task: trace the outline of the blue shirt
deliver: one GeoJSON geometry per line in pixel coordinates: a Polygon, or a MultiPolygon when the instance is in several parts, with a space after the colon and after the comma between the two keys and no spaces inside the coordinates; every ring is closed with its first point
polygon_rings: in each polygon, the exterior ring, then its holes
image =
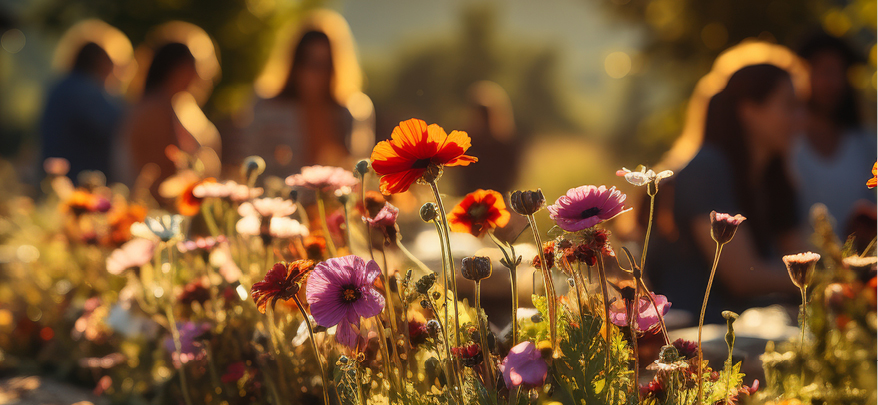
{"type": "Polygon", "coordinates": [[[41,121],[42,149],[42,158],[59,157],[68,160],[70,164],[69,176],[75,181],[80,172],[86,170],[97,170],[109,175],[111,147],[120,125],[123,110],[121,102],[108,94],[100,82],[93,78],[78,72],[72,72],[52,88],[48,95],[41,121]]]}

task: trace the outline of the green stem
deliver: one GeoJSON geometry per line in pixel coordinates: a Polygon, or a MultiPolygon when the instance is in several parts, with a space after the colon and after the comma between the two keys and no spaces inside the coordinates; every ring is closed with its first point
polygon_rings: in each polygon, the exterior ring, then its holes
{"type": "MultiPolygon", "coordinates": [[[[605,337],[606,357],[606,365],[608,371],[610,367],[611,351],[611,345],[612,323],[610,322],[609,311],[609,300],[608,283],[604,266],[603,255],[599,253],[597,264],[600,280],[600,284],[602,295],[604,310],[604,321],[606,329],[605,337]]],[[[606,386],[609,393],[609,385],[606,386]]]]}
{"type": "MultiPolygon", "coordinates": [[[[445,243],[440,243],[443,263],[442,270],[442,274],[443,292],[442,297],[443,321],[439,321],[441,325],[442,329],[446,354],[446,371],[447,384],[451,387],[455,387],[457,379],[456,370],[454,366],[455,360],[451,355],[450,349],[451,343],[449,332],[449,328],[451,321],[449,318],[449,309],[447,293],[449,290],[449,278],[446,269],[445,263],[447,259],[446,248],[445,243]]],[[[434,220],[435,226],[441,240],[443,233],[440,223],[434,220]]],[[[457,397],[456,393],[454,388],[452,388],[452,397],[457,397]]],[[[435,308],[433,308],[435,314],[438,322],[438,314],[435,313],[435,308]]],[[[433,306],[431,299],[431,308],[433,306]]]]}
{"type": "Polygon", "coordinates": [[[647,253],[651,232],[653,224],[654,213],[655,199],[655,194],[650,194],[650,207],[649,211],[648,224],[644,241],[644,244],[641,257],[641,261],[640,266],[642,272],[645,267],[645,261],[647,253]]]}
{"type": "Polygon", "coordinates": [[[807,311],[806,313],[807,294],[806,296],[807,285],[804,285],[801,289],[802,300],[801,315],[802,320],[801,331],[800,356],[801,363],[800,378],[800,382],[803,388],[805,385],[804,375],[805,373],[805,334],[807,325],[806,321],[807,311]]]}
{"type": "Polygon", "coordinates": [[[633,389],[636,399],[635,403],[640,404],[639,375],[639,356],[637,334],[637,323],[639,315],[639,310],[640,286],[638,282],[635,286],[635,294],[633,302],[629,304],[628,313],[628,324],[631,336],[631,340],[634,358],[633,383],[633,389]]]}
{"type": "Polygon", "coordinates": [[[698,391],[698,397],[697,401],[698,405],[703,404],[703,363],[702,340],[702,335],[704,319],[709,296],[720,256],[722,251],[723,244],[717,243],[716,251],[709,278],[708,283],[699,318],[698,337],[697,347],[698,349],[698,373],[697,377],[698,391]]]}
{"type": "Polygon", "coordinates": [[[512,293],[512,336],[513,346],[518,345],[519,333],[519,321],[517,317],[517,311],[519,303],[518,296],[518,286],[514,262],[510,270],[510,274],[512,293]]]}
{"type": "Polygon", "coordinates": [[[431,273],[432,271],[421,261],[416,257],[404,246],[399,238],[396,238],[396,244],[397,246],[406,258],[415,264],[421,270],[426,273],[431,273]]]}
{"type": "Polygon", "coordinates": [[[477,315],[480,334],[480,343],[483,355],[483,360],[488,380],[488,386],[491,390],[495,389],[496,380],[493,367],[493,362],[490,348],[487,343],[487,335],[488,331],[486,327],[485,322],[481,313],[481,304],[480,281],[474,281],[475,285],[475,295],[476,317],[477,315]]]}
{"type": "MultiPolygon", "coordinates": [[[[297,307],[300,311],[306,324],[312,348],[320,369],[321,374],[321,378],[323,381],[323,395],[325,404],[330,404],[329,393],[329,379],[326,373],[326,368],[324,364],[324,361],[318,348],[312,325],[310,319],[297,295],[292,295],[297,307]]],[[[337,390],[335,395],[338,395],[337,390]]]]}
{"type": "Polygon", "coordinates": [[[212,200],[209,204],[202,204],[201,208],[201,212],[205,220],[205,222],[211,234],[211,236],[216,237],[220,234],[219,228],[216,222],[214,215],[213,209],[210,208],[214,205],[212,200]]]}
{"type": "Polygon", "coordinates": [[[321,220],[322,228],[326,242],[327,247],[331,257],[337,257],[337,251],[331,234],[329,230],[328,224],[328,220],[326,212],[325,207],[323,192],[318,190],[317,193],[317,201],[318,209],[321,220]]]}
{"type": "Polygon", "coordinates": [[[187,405],[193,405],[192,401],[190,397],[185,369],[185,365],[182,361],[182,345],[180,336],[171,305],[167,305],[165,309],[175,348],[180,364],[179,372],[181,388],[184,400],[187,405]]]}
{"type": "Polygon", "coordinates": [[[551,344],[553,353],[553,359],[557,354],[557,300],[555,288],[551,273],[546,264],[546,260],[542,257],[543,247],[542,241],[537,227],[533,215],[526,215],[533,233],[534,239],[537,246],[538,253],[541,257],[540,263],[543,276],[544,287],[546,291],[547,303],[547,310],[549,318],[551,344]]]}
{"type": "MultiPolygon", "coordinates": [[[[393,404],[394,394],[398,393],[393,371],[393,367],[391,365],[392,359],[391,359],[387,345],[387,338],[385,333],[386,329],[381,322],[379,314],[372,318],[375,324],[376,331],[378,334],[379,346],[383,360],[384,371],[386,375],[385,376],[390,385],[389,396],[391,400],[393,404]]],[[[383,386],[383,381],[381,385],[383,386]]]]}

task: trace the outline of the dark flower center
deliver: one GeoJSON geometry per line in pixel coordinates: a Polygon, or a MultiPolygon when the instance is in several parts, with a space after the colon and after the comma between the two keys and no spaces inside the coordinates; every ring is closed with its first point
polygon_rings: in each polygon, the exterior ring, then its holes
{"type": "Polygon", "coordinates": [[[473,221],[477,222],[483,220],[487,213],[489,209],[487,205],[483,203],[474,203],[468,208],[467,213],[472,219],[473,221]]]}
{"type": "Polygon", "coordinates": [[[412,164],[412,168],[415,169],[426,169],[432,161],[429,159],[418,159],[412,164]]]}
{"type": "Polygon", "coordinates": [[[344,301],[349,303],[356,301],[360,298],[361,294],[358,288],[354,286],[348,285],[350,286],[344,286],[343,289],[342,294],[344,301]]]}
{"type": "Polygon", "coordinates": [[[596,207],[592,207],[585,210],[580,213],[582,219],[587,219],[594,216],[599,214],[601,212],[600,208],[596,207]]]}

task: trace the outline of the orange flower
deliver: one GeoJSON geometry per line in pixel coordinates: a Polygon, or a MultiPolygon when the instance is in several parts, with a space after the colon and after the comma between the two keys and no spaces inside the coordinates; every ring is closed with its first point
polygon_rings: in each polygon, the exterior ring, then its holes
{"type": "Polygon", "coordinates": [[[179,214],[186,216],[193,216],[199,213],[203,198],[196,197],[193,192],[197,186],[206,183],[214,183],[217,181],[213,178],[208,178],[194,182],[185,188],[183,192],[177,197],[176,204],[179,214]]]}
{"type": "Polygon", "coordinates": [[[263,280],[254,284],[251,288],[251,297],[254,301],[259,311],[264,314],[267,306],[269,305],[273,306],[276,300],[288,300],[293,298],[298,292],[300,288],[300,283],[314,268],[316,264],[312,261],[308,260],[298,260],[291,263],[283,262],[279,262],[272,266],[263,280]]]}
{"type": "Polygon", "coordinates": [[[423,120],[411,119],[402,122],[392,131],[391,140],[379,142],[373,150],[371,157],[372,168],[380,175],[380,190],[385,195],[405,192],[415,182],[423,177],[427,170],[438,175],[440,169],[444,166],[466,166],[479,160],[475,157],[464,154],[471,145],[471,140],[465,132],[453,130],[449,136],[440,126],[435,124],[427,125],[423,120]]]}
{"type": "Polygon", "coordinates": [[[868,188],[875,188],[878,184],[878,162],[877,162],[873,165],[872,172],[873,176],[872,178],[868,180],[866,184],[868,188]]]}
{"type": "Polygon", "coordinates": [[[122,199],[118,199],[121,200],[114,204],[114,208],[108,213],[108,222],[110,226],[109,244],[114,245],[120,245],[131,239],[130,229],[133,224],[139,222],[144,222],[147,215],[147,209],[141,205],[133,204],[129,205],[122,199]]]}
{"type": "Polygon", "coordinates": [[[481,236],[491,229],[504,226],[509,222],[510,214],[506,208],[502,195],[497,191],[479,189],[467,195],[449,214],[448,219],[451,231],[469,233],[477,237],[481,236]]]}

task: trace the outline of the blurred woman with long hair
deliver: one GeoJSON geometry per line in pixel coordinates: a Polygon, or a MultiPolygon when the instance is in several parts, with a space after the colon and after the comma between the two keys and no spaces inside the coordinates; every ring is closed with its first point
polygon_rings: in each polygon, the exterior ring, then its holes
{"type": "MultiPolygon", "coordinates": [[[[372,145],[355,147],[363,142],[353,138],[356,122],[349,104],[351,99],[362,101],[363,95],[359,92],[360,74],[347,25],[341,17],[332,12],[321,11],[312,15],[303,23],[291,53],[288,70],[283,74],[277,69],[278,63],[269,65],[266,72],[257,82],[257,93],[265,94],[271,92],[267,83],[283,75],[283,82],[275,96],[258,100],[254,106],[252,120],[243,132],[243,150],[249,155],[259,155],[266,160],[266,175],[285,177],[297,172],[304,166],[318,164],[350,167],[352,155],[360,155],[372,145]]],[[[365,120],[372,116],[371,102],[366,101],[366,107],[365,120]]]]}
{"type": "Polygon", "coordinates": [[[662,190],[665,194],[656,211],[673,217],[673,232],[657,232],[656,243],[650,247],[648,273],[657,290],[666,292],[675,307],[698,314],[716,246],[711,238],[709,213],[713,211],[744,215],[747,219],[739,229],[735,237],[724,249],[717,271],[718,277],[707,313],[716,321],[723,309],[742,310],[749,306],[771,302],[764,296],[775,293],[794,297],[796,292],[780,259],[781,255],[799,251],[804,244],[798,230],[801,220],[796,208],[796,190],[788,172],[788,156],[802,117],[800,103],[789,72],[772,64],[757,64],[743,67],[730,76],[724,89],[712,96],[707,106],[701,146],[692,158],[662,190]]]}

